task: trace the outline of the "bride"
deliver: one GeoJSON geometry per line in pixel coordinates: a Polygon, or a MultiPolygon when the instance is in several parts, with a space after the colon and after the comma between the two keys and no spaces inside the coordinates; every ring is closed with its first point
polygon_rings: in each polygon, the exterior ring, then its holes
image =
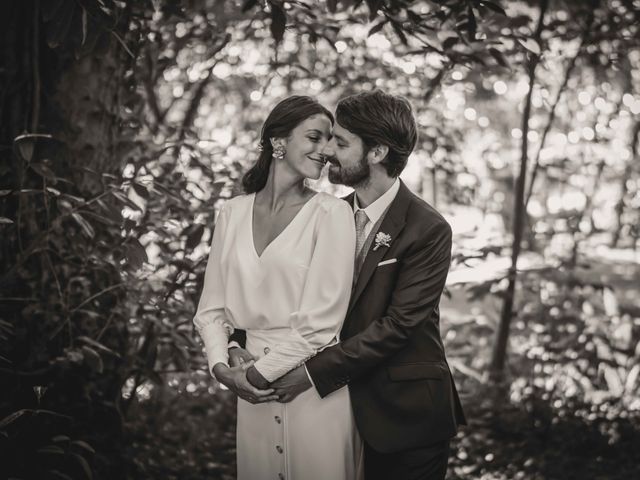
{"type": "Polygon", "coordinates": [[[210,371],[216,379],[238,395],[237,414],[237,466],[239,480],[280,479],[303,480],[314,479],[352,480],[360,476],[361,442],[353,421],[348,389],[343,388],[322,399],[312,387],[289,403],[279,403],[271,390],[257,390],[246,378],[247,365],[229,368],[228,339],[236,328],[246,330],[246,348],[256,359],[252,366],[267,382],[273,382],[327,346],[336,342],[349,302],[354,264],[355,236],[353,212],[347,203],[328,194],[315,192],[305,185],[305,178],[318,179],[325,164],[322,151],[330,136],[334,116],[310,96],[292,96],[280,102],[269,114],[262,128],[259,160],[242,178],[246,194],[227,201],[218,214],[198,309],[193,321],[204,342],[210,371]]]}

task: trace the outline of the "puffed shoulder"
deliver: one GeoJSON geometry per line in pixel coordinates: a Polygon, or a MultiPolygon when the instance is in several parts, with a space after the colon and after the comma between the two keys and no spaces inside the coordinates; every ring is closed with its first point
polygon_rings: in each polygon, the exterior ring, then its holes
{"type": "Polygon", "coordinates": [[[318,203],[325,211],[330,212],[347,212],[351,216],[353,216],[353,212],[349,204],[344,200],[340,198],[334,196],[325,192],[320,192],[317,194],[318,198],[318,203]]]}
{"type": "Polygon", "coordinates": [[[250,203],[250,196],[246,194],[241,194],[227,200],[225,200],[219,211],[224,211],[229,212],[235,208],[243,208],[240,206],[250,203]]]}

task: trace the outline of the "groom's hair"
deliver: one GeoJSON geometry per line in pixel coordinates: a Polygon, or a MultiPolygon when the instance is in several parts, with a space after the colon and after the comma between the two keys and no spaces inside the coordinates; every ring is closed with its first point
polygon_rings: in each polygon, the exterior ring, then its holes
{"type": "Polygon", "coordinates": [[[381,163],[390,177],[398,177],[407,164],[408,157],[415,147],[417,140],[417,128],[410,103],[404,97],[387,94],[378,89],[353,95],[344,98],[339,101],[336,111],[336,119],[339,124],[362,139],[368,150],[377,145],[385,145],[389,147],[389,152],[387,156],[381,163]]]}

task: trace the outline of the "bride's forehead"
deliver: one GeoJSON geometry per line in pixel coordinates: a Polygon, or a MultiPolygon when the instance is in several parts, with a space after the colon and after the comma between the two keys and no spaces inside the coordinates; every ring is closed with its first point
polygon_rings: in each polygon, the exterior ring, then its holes
{"type": "Polygon", "coordinates": [[[316,129],[324,131],[327,131],[331,129],[331,121],[326,115],[322,114],[316,114],[309,117],[303,121],[298,125],[297,130],[301,130],[316,129]]]}

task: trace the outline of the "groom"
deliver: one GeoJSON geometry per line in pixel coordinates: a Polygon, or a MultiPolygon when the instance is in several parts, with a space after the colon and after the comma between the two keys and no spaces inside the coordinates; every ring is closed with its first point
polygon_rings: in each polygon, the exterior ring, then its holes
{"type": "MultiPolygon", "coordinates": [[[[466,421],[446,358],[439,330],[439,303],[449,268],[451,255],[451,229],[447,222],[435,209],[413,194],[398,178],[417,141],[416,125],[410,105],[405,99],[376,90],[342,98],[337,107],[333,135],[324,152],[330,164],[329,181],[353,187],[355,192],[344,199],[354,208],[356,231],[356,263],[353,289],[349,308],[341,331],[339,343],[326,349],[271,385],[282,401],[288,401],[309,388],[315,387],[321,398],[348,384],[356,423],[365,445],[365,480],[388,479],[445,479],[450,439],[466,421]]],[[[255,386],[265,387],[257,370],[250,368],[246,375],[255,386]]]]}

